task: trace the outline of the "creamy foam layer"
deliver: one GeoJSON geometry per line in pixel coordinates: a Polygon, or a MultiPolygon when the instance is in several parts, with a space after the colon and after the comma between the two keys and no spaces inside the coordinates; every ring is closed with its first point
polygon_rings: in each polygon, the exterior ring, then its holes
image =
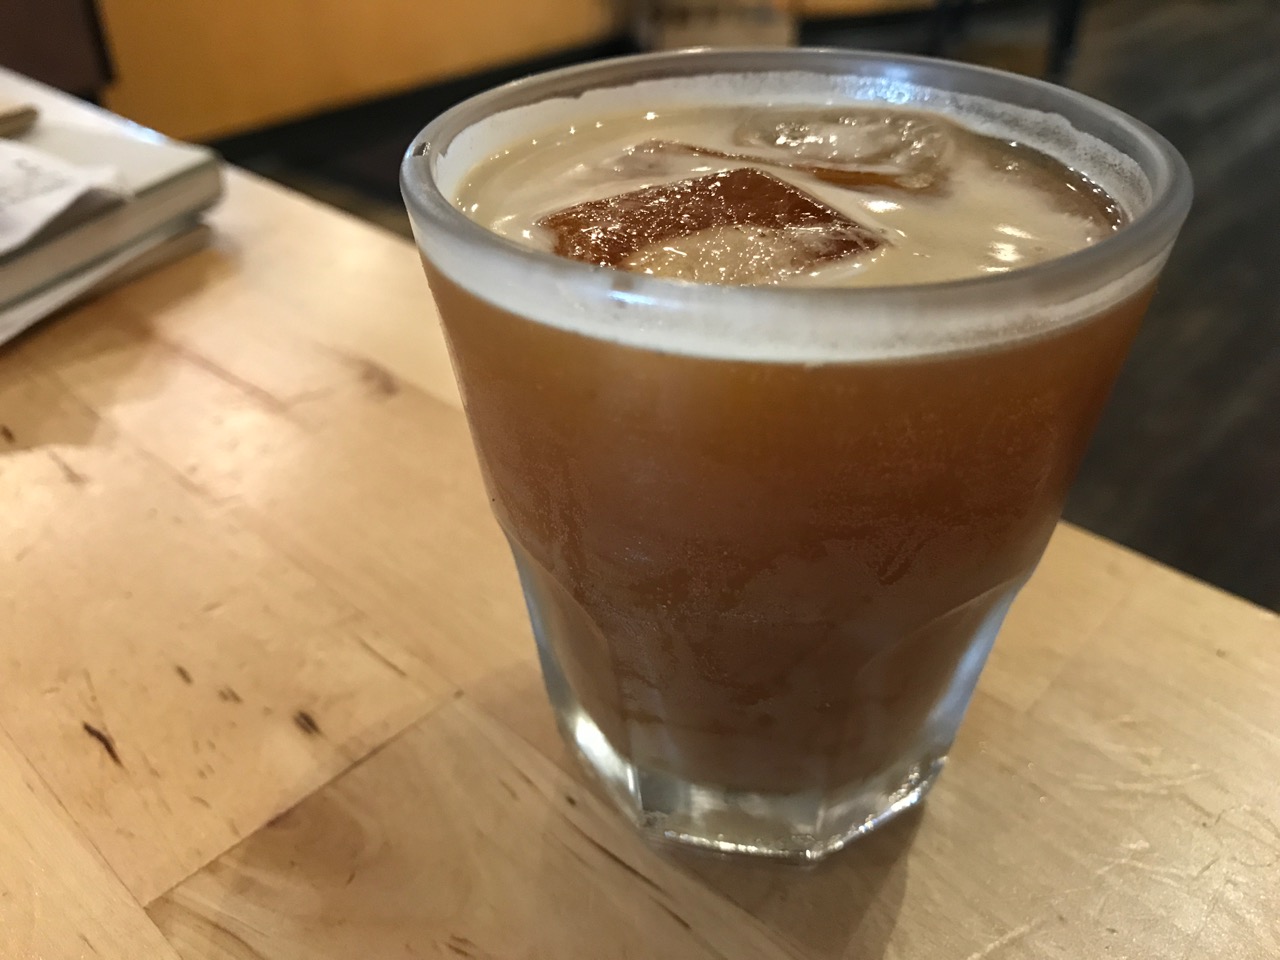
{"type": "MultiPolygon", "coordinates": [[[[991,278],[994,284],[871,286],[850,290],[795,287],[744,288],[663,282],[617,270],[601,270],[543,255],[521,257],[470,237],[463,242],[415,215],[414,230],[425,256],[448,278],[495,305],[543,323],[645,349],[727,359],[813,364],[907,357],[974,349],[1038,334],[1092,316],[1149,286],[1167,256],[1167,247],[1099,256],[1054,272],[1017,271],[991,278]]],[[[967,94],[959,94],[884,75],[841,75],[784,70],[775,72],[723,73],[642,81],[547,98],[487,115],[465,126],[421,159],[415,149],[406,162],[406,190],[413,192],[414,167],[428,162],[430,178],[444,197],[456,201],[479,165],[549,129],[563,129],[598,118],[678,111],[710,102],[729,107],[774,108],[870,104],[930,110],[955,118],[984,135],[1027,144],[1088,175],[1132,218],[1151,205],[1153,185],[1134,160],[1097,138],[1081,132],[1061,115],[967,94]]],[[[1077,96],[1057,91],[1037,95],[1037,102],[1077,96]]],[[[1108,123],[1132,137],[1122,118],[1108,123]]]]}
{"type": "MultiPolygon", "coordinates": [[[[1116,228],[1104,212],[1105,196],[1082,194],[1063,180],[1072,173],[1041,154],[973,133],[936,114],[901,109],[865,111],[868,123],[899,121],[927,131],[940,154],[922,164],[940,179],[935,189],[915,190],[876,185],[860,189],[835,184],[786,163],[803,160],[785,150],[746,145],[739,139],[744,129],[782,127],[831,114],[827,106],[799,104],[779,110],[726,107],[664,110],[577,120],[514,143],[476,167],[458,189],[457,204],[467,215],[498,234],[542,250],[552,250],[552,235],[538,220],[560,209],[633,191],[747,167],[778,177],[878,234],[885,242],[873,251],[823,262],[776,279],[789,284],[837,286],[918,284],[1000,273],[1056,258],[1096,242],[1116,228]],[[702,148],[701,153],[645,153],[642,145],[655,142],[702,148]],[[745,155],[771,162],[743,161],[745,155]]],[[[742,282],[753,260],[768,256],[768,241],[721,229],[669,240],[628,261],[628,270],[705,282],[742,282]]],[[[841,125],[813,123],[815,131],[840,133],[841,125]]],[[[894,171],[894,164],[880,163],[871,169],[894,171]]],[[[840,113],[858,119],[857,106],[840,113]]]]}

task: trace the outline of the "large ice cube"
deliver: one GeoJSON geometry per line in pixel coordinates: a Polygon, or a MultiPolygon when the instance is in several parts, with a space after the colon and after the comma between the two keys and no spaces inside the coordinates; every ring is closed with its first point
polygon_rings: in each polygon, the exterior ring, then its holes
{"type": "Polygon", "coordinates": [[[838,183],[840,174],[850,175],[849,185],[856,186],[856,175],[879,174],[891,184],[914,190],[934,189],[947,179],[949,164],[963,130],[941,117],[879,108],[861,108],[814,113],[801,117],[790,111],[765,111],[749,118],[734,132],[734,143],[749,148],[764,161],[806,168],[838,183]]]}
{"type": "Polygon", "coordinates": [[[551,233],[556,254],[590,263],[710,282],[741,283],[771,282],[789,274],[812,269],[817,264],[872,250],[884,242],[882,237],[809,194],[763,171],[744,168],[653,186],[565,208],[542,217],[537,223],[551,233]]]}
{"type": "Polygon", "coordinates": [[[819,226],[776,228],[737,225],[717,227],[642,248],[621,264],[626,270],[692,282],[737,285],[773,284],[797,275],[811,272],[823,264],[867,251],[864,234],[859,227],[850,228],[835,224],[824,224],[819,226]]]}
{"type": "Polygon", "coordinates": [[[836,185],[853,189],[871,189],[884,188],[914,192],[935,192],[945,182],[946,170],[940,170],[936,176],[922,176],[921,172],[885,166],[834,165],[793,159],[782,153],[763,153],[729,152],[683,142],[663,140],[650,140],[629,149],[616,169],[624,169],[622,163],[644,162],[650,165],[643,173],[661,173],[666,169],[662,165],[665,158],[680,155],[718,159],[800,171],[836,185]]]}

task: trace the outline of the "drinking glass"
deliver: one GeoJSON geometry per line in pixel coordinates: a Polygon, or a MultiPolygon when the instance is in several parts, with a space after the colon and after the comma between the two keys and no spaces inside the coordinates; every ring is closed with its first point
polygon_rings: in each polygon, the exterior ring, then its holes
{"type": "Polygon", "coordinates": [[[442,114],[413,141],[402,166],[402,190],[445,332],[492,506],[515,556],[551,703],[564,737],[624,813],[648,835],[728,851],[817,860],[920,800],[939,774],[1005,613],[1034,568],[1054,528],[1070,483],[1191,200],[1187,166],[1163,137],[1119,111],[1064,88],[988,69],[914,57],[844,51],[751,51],[669,53],[611,60],[534,76],[481,94],[442,114]],[[1091,247],[1031,267],[952,282],[844,289],[696,285],[593,266],[519,245],[470,220],[454,199],[477,163],[554,125],[682,105],[815,105],[922,107],[990,123],[1060,157],[1076,157],[1130,213],[1129,223],[1091,247]]]}

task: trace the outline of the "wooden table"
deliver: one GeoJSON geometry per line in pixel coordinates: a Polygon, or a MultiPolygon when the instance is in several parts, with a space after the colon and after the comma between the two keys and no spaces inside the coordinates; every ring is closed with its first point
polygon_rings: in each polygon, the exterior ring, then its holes
{"type": "Polygon", "coordinates": [[[785,958],[1280,957],[1280,627],[1275,616],[1065,525],[1005,628],[945,775],[927,805],[815,870],[656,851],[644,845],[580,777],[553,731],[514,574],[483,495],[433,310],[409,244],[245,175],[233,175],[216,247],[60,318],[0,352],[0,957],[8,958],[288,958],[785,958]]]}

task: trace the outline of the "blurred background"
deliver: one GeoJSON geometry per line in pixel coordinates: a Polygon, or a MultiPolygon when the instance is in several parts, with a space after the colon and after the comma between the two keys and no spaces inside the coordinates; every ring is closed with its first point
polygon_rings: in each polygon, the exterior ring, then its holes
{"type": "Polygon", "coordinates": [[[1196,180],[1197,201],[1067,507],[1067,519],[1260,604],[1280,609],[1280,1],[1264,0],[470,0],[464,3],[405,0],[0,0],[0,62],[174,136],[214,144],[231,161],[407,236],[396,180],[400,154],[413,135],[438,112],[479,90],[535,70],[655,47],[707,44],[779,43],[934,53],[1052,79],[1122,108],[1164,133],[1187,157],[1196,180]]]}

